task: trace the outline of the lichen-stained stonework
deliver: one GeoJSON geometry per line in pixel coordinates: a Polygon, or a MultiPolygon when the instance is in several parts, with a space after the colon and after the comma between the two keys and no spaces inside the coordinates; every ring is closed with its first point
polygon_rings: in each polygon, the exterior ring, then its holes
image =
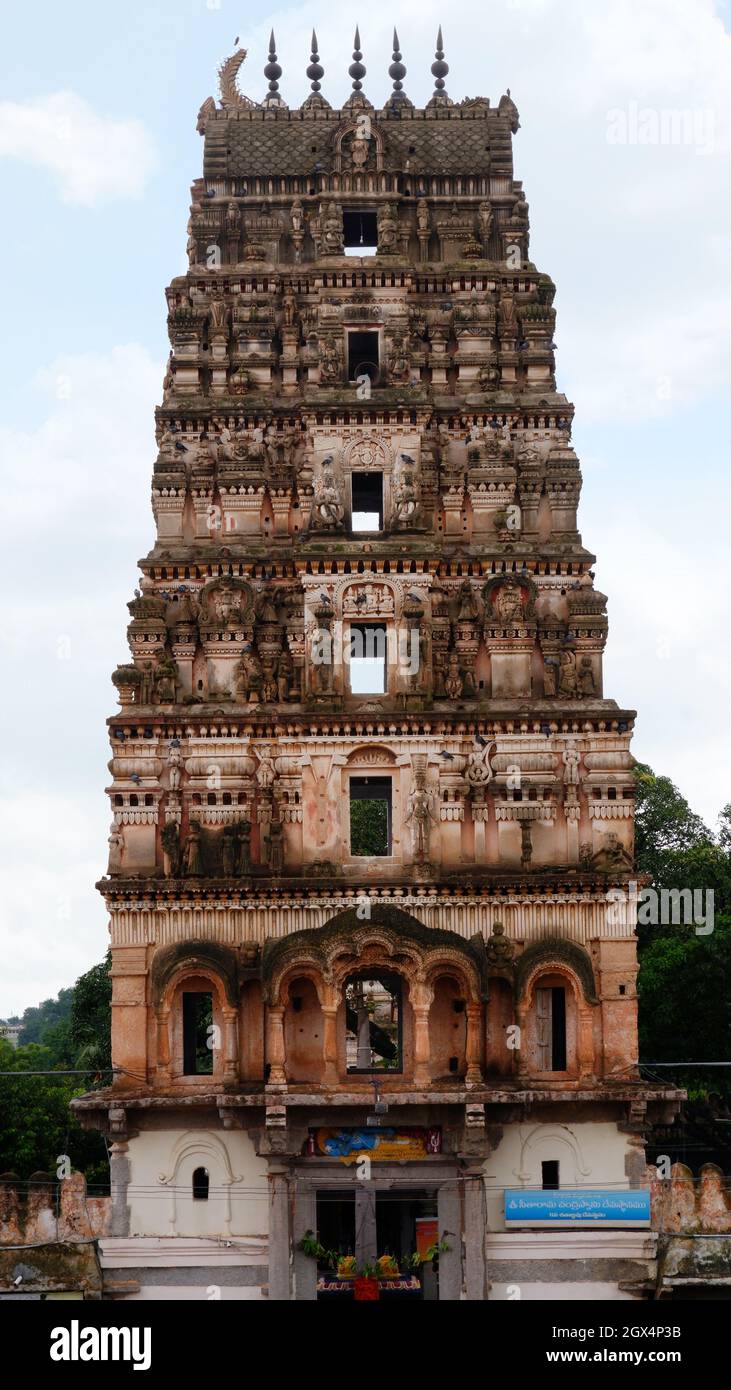
{"type": "MultiPolygon", "coordinates": [[[[113,673],[120,709],[110,720],[112,822],[103,891],[112,920],[114,1086],[77,1103],[89,1123],[105,1123],[112,1141],[115,1224],[103,1250],[107,1269],[135,1268],[141,1291],[221,1283],[221,1240],[235,1232],[242,1252],[224,1261],[232,1297],[314,1298],[315,1276],[297,1241],[318,1223],[317,1191],[357,1182],[351,1169],[312,1151],[318,1127],[363,1128],[379,1095],[391,1125],[440,1135],[406,1176],[431,1196],[453,1243],[440,1259],[438,1297],[481,1299],[502,1286],[502,1187],[541,1185],[542,1163],[559,1161],[565,1185],[608,1187],[644,1183],[643,1126],[647,1113],[671,1112],[676,1096],[641,1081],[637,1069],[633,864],[633,716],[603,691],[606,606],[576,524],[582,475],[571,441],[573,407],[556,388],[554,284],[530,259],[528,203],[513,173],[512,140],[520,121],[512,98],[451,100],[440,34],[433,97],[421,111],[407,98],[396,40],[390,98],[378,109],[367,99],[357,38],[351,98],[337,111],[323,97],[314,35],[309,98],[296,110],[285,104],[272,42],[263,101],[241,95],[242,49],[221,68],[221,103],[208,99],[199,113],[204,175],[192,185],[187,271],[167,288],[170,356],[157,418],[152,503],[158,534],[129,607],[130,660],[113,673]],[[354,678],[359,642],[375,642],[378,679],[368,694],[354,678]],[[375,806],[383,842],[359,839],[358,805],[375,806]],[[203,1018],[210,1057],[195,1056],[203,1018]]],[[[580,1275],[618,1290],[596,1232],[580,1275]]],[[[625,1236],[620,1264],[647,1257],[646,1233],[625,1236]]]]}

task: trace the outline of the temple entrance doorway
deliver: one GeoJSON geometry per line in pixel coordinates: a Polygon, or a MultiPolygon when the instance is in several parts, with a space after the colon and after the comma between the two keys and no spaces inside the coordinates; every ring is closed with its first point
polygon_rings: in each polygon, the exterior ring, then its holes
{"type": "Polygon", "coordinates": [[[436,1300],[439,1296],[438,1254],[418,1262],[416,1256],[426,1254],[439,1238],[436,1189],[403,1187],[392,1184],[382,1189],[358,1185],[353,1189],[319,1189],[316,1193],[316,1212],[318,1239],[329,1255],[318,1261],[317,1301],[354,1298],[354,1272],[379,1265],[379,1297],[389,1300],[436,1300]]]}

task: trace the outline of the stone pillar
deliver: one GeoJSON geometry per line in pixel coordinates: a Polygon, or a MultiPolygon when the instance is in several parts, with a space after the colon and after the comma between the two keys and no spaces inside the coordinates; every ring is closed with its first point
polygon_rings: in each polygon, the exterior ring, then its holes
{"type": "Polygon", "coordinates": [[[335,1085],[338,1081],[337,1050],[337,1031],[336,1027],[337,1007],[328,1005],[322,1007],[323,1025],[323,1059],[324,1063],[323,1076],[323,1085],[335,1085]]]}
{"type": "Polygon", "coordinates": [[[414,1083],[418,1086],[428,1086],[431,1078],[430,1060],[431,1056],[429,1022],[429,1015],[433,994],[426,986],[416,984],[412,986],[410,999],[414,1016],[414,1083]]]}
{"type": "Polygon", "coordinates": [[[438,1189],[437,1198],[438,1220],[438,1233],[440,1240],[445,1239],[451,1249],[439,1255],[439,1301],[459,1301],[461,1296],[462,1282],[460,1195],[455,1185],[446,1184],[438,1189]]]}
{"type": "Polygon", "coordinates": [[[293,1265],[295,1300],[300,1301],[315,1301],[317,1293],[317,1262],[312,1257],[304,1255],[298,1248],[299,1242],[307,1231],[316,1232],[317,1219],[315,1191],[303,1186],[296,1187],[293,1217],[293,1265]]]}
{"type": "Polygon", "coordinates": [[[237,1010],[231,1006],[223,1007],[224,1031],[223,1079],[225,1083],[237,1083],[239,1079],[238,1050],[237,1010]]]}
{"type": "Polygon", "coordinates": [[[289,1193],[288,1171],[283,1164],[270,1164],[268,1176],[269,1186],[269,1298],[276,1301],[289,1301],[291,1297],[289,1193]]]}
{"type": "Polygon", "coordinates": [[[466,1057],[467,1067],[465,1081],[467,1087],[477,1087],[483,1084],[482,1059],[483,1015],[483,1007],[481,1003],[469,1003],[466,1007],[466,1057]]]}
{"type": "Polygon", "coordinates": [[[266,1061],[269,1065],[268,1085],[285,1087],[287,1082],[285,1067],[286,1059],[284,1033],[284,1006],[267,1006],[266,1015],[266,1061]]]}
{"type": "Polygon", "coordinates": [[[359,1266],[365,1263],[375,1263],[377,1251],[376,1216],[376,1191],[357,1180],[355,1192],[356,1259],[359,1266]]]}
{"type": "Polygon", "coordinates": [[[109,1153],[110,1165],[111,1212],[110,1236],[129,1236],[130,1214],[127,1200],[131,1171],[127,1142],[115,1141],[111,1144],[109,1153]]]}
{"type": "Polygon", "coordinates": [[[585,1005],[580,1005],[578,1011],[577,1042],[577,1056],[579,1075],[583,1077],[593,1076],[594,1068],[593,1024],[592,1007],[585,1005]]]}
{"type": "Polygon", "coordinates": [[[170,1008],[164,1007],[159,1009],[157,1016],[157,1061],[156,1072],[159,1079],[165,1082],[169,1082],[171,1078],[170,1016],[170,1008]]]}
{"type": "Polygon", "coordinates": [[[464,1204],[464,1246],[465,1254],[464,1277],[466,1297],[468,1301],[485,1301],[487,1297],[486,1230],[487,1221],[484,1183],[481,1170],[465,1174],[463,1182],[464,1204]]]}

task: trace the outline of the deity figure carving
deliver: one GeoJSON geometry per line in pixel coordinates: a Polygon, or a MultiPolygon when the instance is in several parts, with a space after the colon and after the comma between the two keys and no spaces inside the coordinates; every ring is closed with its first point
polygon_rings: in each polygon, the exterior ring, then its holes
{"type": "Polygon", "coordinates": [[[343,602],[343,614],[378,614],[382,615],[393,613],[394,609],[394,600],[392,592],[386,585],[369,583],[350,585],[345,592],[343,602]]]}
{"type": "MultiPolygon", "coordinates": [[[[394,511],[394,521],[397,528],[405,529],[414,525],[418,519],[419,505],[419,492],[415,482],[415,475],[410,468],[406,468],[397,475],[394,485],[393,495],[394,511]]],[[[402,455],[402,459],[408,457],[402,455]]]]}
{"type": "Polygon", "coordinates": [[[402,335],[394,339],[390,355],[389,366],[389,376],[392,384],[405,384],[409,381],[410,373],[410,361],[405,345],[405,339],[402,335]]]}
{"type": "Polygon", "coordinates": [[[512,966],[516,948],[515,943],[505,936],[505,926],[499,921],[493,924],[491,936],[485,944],[486,953],[489,964],[496,968],[508,968],[512,966]]]}
{"type": "Polygon", "coordinates": [[[291,281],[289,281],[283,291],[282,308],[284,328],[292,328],[296,323],[298,318],[297,303],[295,292],[291,281]]]}
{"type": "Polygon", "coordinates": [[[593,671],[592,662],[590,657],[582,657],[580,663],[577,675],[578,693],[582,696],[593,696],[596,692],[596,685],[593,671]]]}
{"type": "Polygon", "coordinates": [[[487,259],[493,222],[493,215],[491,205],[489,201],[485,200],[479,204],[478,215],[479,236],[482,246],[484,255],[487,259]]]}
{"type": "Polygon", "coordinates": [[[492,779],[494,774],[490,762],[490,756],[495,750],[496,744],[489,745],[482,737],[476,739],[474,747],[468,756],[464,774],[467,781],[473,788],[485,787],[492,779]]]}
{"type": "Polygon", "coordinates": [[[559,667],[556,657],[546,656],[544,660],[543,683],[543,691],[544,697],[552,698],[557,695],[559,667]]]}
{"type": "Polygon", "coordinates": [[[271,745],[262,745],[256,749],[258,764],[255,775],[255,779],[260,790],[265,794],[270,792],[276,780],[277,775],[272,753],[271,745]]]}
{"type": "Polygon", "coordinates": [[[464,677],[459,664],[459,658],[458,653],[454,651],[450,653],[448,660],[448,668],[445,683],[445,688],[447,696],[451,699],[459,699],[462,695],[464,687],[464,677]]]}
{"type": "Polygon", "coordinates": [[[320,353],[320,375],[322,383],[338,382],[342,374],[341,358],[337,346],[331,340],[327,339],[322,342],[320,353]]]}
{"type": "Polygon", "coordinates": [[[561,653],[560,660],[558,691],[559,696],[567,697],[575,696],[577,692],[577,682],[576,659],[573,652],[565,648],[561,653]]]}
{"type": "Polygon", "coordinates": [[[417,203],[416,218],[417,216],[417,232],[419,237],[428,238],[431,228],[431,218],[428,204],[425,198],[420,198],[417,203]]]}
{"type": "Polygon", "coordinates": [[[154,687],[156,702],[161,703],[171,703],[175,700],[178,675],[178,668],[176,663],[169,654],[165,654],[159,663],[154,674],[154,687]]]}
{"type": "Polygon", "coordinates": [[[339,490],[332,471],[332,458],[328,457],[323,462],[320,474],[317,481],[313,498],[312,513],[312,519],[320,529],[331,529],[338,528],[342,525],[344,517],[344,508],[339,490]]]}
{"type": "Polygon", "coordinates": [[[412,850],[414,859],[420,861],[429,860],[429,844],[431,824],[437,824],[437,819],[433,808],[434,796],[426,787],[426,771],[418,767],[414,771],[414,784],[409,794],[407,805],[407,812],[404,823],[411,825],[412,835],[412,850]]]}
{"type": "Polygon", "coordinates": [[[397,246],[398,238],[398,229],[392,206],[386,202],[378,211],[378,254],[393,254],[397,246]]]}
{"type": "Polygon", "coordinates": [[[224,826],[222,849],[222,876],[229,878],[235,875],[237,865],[238,849],[236,827],[233,823],[224,826]]]}
{"type": "Polygon", "coordinates": [[[181,851],[178,825],[176,821],[170,821],[163,828],[161,834],[161,841],[163,852],[163,869],[165,877],[174,878],[179,876],[181,851]]]}
{"type": "Polygon", "coordinates": [[[276,666],[277,698],[280,703],[284,703],[292,699],[295,672],[293,659],[289,649],[286,644],[278,656],[276,666]]]}
{"type": "Polygon", "coordinates": [[[115,875],[122,872],[122,858],[124,846],[123,832],[116,822],[113,821],[108,839],[109,852],[108,865],[108,875],[115,875]]]}
{"type": "Polygon", "coordinates": [[[494,597],[494,605],[495,611],[500,620],[506,623],[520,621],[523,614],[523,598],[520,583],[509,577],[505,582],[498,587],[494,597]]]}
{"type": "Polygon", "coordinates": [[[236,825],[238,848],[238,855],[236,867],[239,876],[246,876],[251,870],[251,823],[245,819],[236,825]]]}
{"type": "Polygon", "coordinates": [[[302,203],[299,198],[295,198],[290,211],[290,225],[291,235],[295,250],[295,259],[299,261],[305,236],[306,226],[305,217],[302,203]]]}
{"type": "Polygon", "coordinates": [[[327,206],[322,222],[321,237],[321,255],[343,255],[344,241],[342,211],[336,202],[332,201],[327,206]]]}
{"type": "Polygon", "coordinates": [[[457,618],[457,622],[476,622],[479,618],[479,610],[476,596],[472,584],[466,578],[460,586],[458,594],[459,606],[457,618]]]}
{"type": "Polygon", "coordinates": [[[633,857],[627,849],[623,846],[616,833],[610,832],[603,837],[604,841],[600,848],[592,856],[591,861],[592,867],[603,872],[622,871],[634,868],[633,857]]]}
{"type": "Polygon", "coordinates": [[[167,760],[169,771],[169,786],[170,790],[175,791],[179,790],[181,782],[181,778],[182,756],[179,743],[175,741],[170,743],[167,760]]]}
{"type": "Polygon", "coordinates": [[[269,832],[266,840],[267,848],[268,867],[272,875],[280,875],[284,867],[284,846],[283,842],[284,828],[282,823],[277,817],[273,817],[269,825],[269,832]]]}
{"type": "Polygon", "coordinates": [[[261,696],[262,684],[262,668],[258,655],[250,644],[246,644],[241,657],[235,669],[235,690],[237,700],[241,703],[257,703],[261,696]]]}
{"type": "Polygon", "coordinates": [[[186,877],[197,877],[203,874],[201,839],[201,827],[199,821],[191,819],[189,829],[183,848],[183,870],[186,877]]]}
{"type": "Polygon", "coordinates": [[[575,739],[571,738],[567,742],[562,754],[562,761],[564,765],[563,781],[565,786],[578,786],[579,782],[579,764],[580,758],[575,739]]]}

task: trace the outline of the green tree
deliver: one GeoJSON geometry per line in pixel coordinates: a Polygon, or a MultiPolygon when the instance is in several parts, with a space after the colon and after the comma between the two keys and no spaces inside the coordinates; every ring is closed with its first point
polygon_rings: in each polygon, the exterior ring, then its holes
{"type": "MultiPolygon", "coordinates": [[[[637,769],[636,859],[638,871],[650,875],[654,889],[713,891],[713,931],[707,935],[698,935],[693,925],[662,924],[638,927],[639,977],[638,981],[640,1057],[649,1061],[729,1061],[731,1053],[731,805],[724,808],[716,837],[693,811],[669,778],[656,776],[648,766],[640,765],[637,769]]],[[[701,1096],[714,1092],[731,1093],[731,1068],[690,1069],[673,1073],[673,1080],[686,1086],[692,1095],[701,1096]]]]}
{"type": "Polygon", "coordinates": [[[69,1040],[75,1059],[75,1066],[104,1069],[111,1069],[111,954],[108,950],[104,960],[80,977],[74,989],[69,1025],[69,1040]]]}
{"type": "Polygon", "coordinates": [[[69,1107],[71,1100],[96,1086],[109,1084],[111,1061],[111,999],[110,952],[104,960],[79,978],[74,987],[60,991],[57,1000],[50,1000],[22,1015],[32,1033],[40,1034],[42,1041],[25,1042],[25,1029],[17,1049],[0,1039],[0,1171],[12,1171],[25,1180],[35,1171],[56,1172],[59,1155],[68,1154],[73,1168],[85,1173],[90,1190],[108,1191],[108,1160],[102,1135],[82,1129],[69,1107]],[[89,1070],[89,1076],[64,1075],[76,1069],[89,1070]]]}

